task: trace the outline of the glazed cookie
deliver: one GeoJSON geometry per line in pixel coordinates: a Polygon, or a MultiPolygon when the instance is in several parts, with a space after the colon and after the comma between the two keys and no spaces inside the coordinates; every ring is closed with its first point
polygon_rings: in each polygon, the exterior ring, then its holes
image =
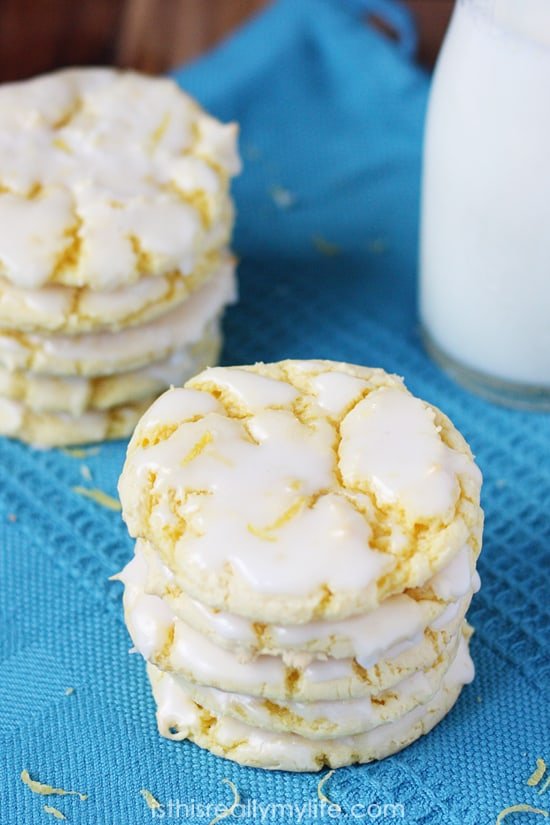
{"type": "Polygon", "coordinates": [[[314,621],[297,625],[277,625],[254,622],[246,618],[211,608],[192,598],[174,584],[174,575],[159,559],[153,547],[145,540],[137,540],[135,555],[120,575],[120,580],[137,591],[159,596],[172,613],[220,647],[233,651],[243,662],[261,655],[280,655],[285,663],[291,665],[308,658],[355,658],[361,667],[368,668],[377,662],[382,652],[393,651],[395,655],[420,641],[427,627],[440,630],[464,610],[464,605],[479,588],[479,577],[474,569],[471,551],[466,545],[441,572],[427,582],[421,594],[400,594],[387,598],[377,609],[339,621],[314,621]]]}
{"type": "Polygon", "coordinates": [[[243,661],[234,652],[217,646],[204,636],[174,616],[162,599],[146,594],[131,581],[126,581],[123,572],[125,620],[135,648],[150,662],[163,670],[176,673],[187,682],[276,701],[328,701],[373,696],[391,688],[417,672],[429,670],[452,660],[465,613],[470,601],[470,593],[462,599],[455,617],[437,630],[431,627],[401,645],[395,645],[379,651],[374,662],[361,663],[355,659],[315,658],[307,654],[296,655],[290,663],[281,657],[262,655],[251,661],[243,661]]]}
{"type": "Polygon", "coordinates": [[[145,276],[132,284],[108,291],[98,291],[85,287],[71,287],[54,284],[48,284],[38,289],[21,289],[0,277],[0,328],[26,332],[76,334],[101,331],[114,331],[146,323],[169,311],[186,299],[199,287],[219,270],[221,264],[232,259],[226,250],[212,252],[204,257],[192,273],[184,276],[177,271],[154,277],[145,276]]]}
{"type": "Polygon", "coordinates": [[[59,376],[33,373],[17,370],[11,371],[0,365],[0,397],[22,402],[27,408],[36,412],[57,413],[61,412],[76,416],[91,410],[105,410],[123,404],[132,403],[157,396],[170,386],[180,384],[202,369],[217,362],[221,345],[221,335],[218,319],[209,323],[199,339],[182,350],[174,353],[170,358],[152,363],[137,370],[99,377],[59,376]]]}
{"type": "Polygon", "coordinates": [[[225,261],[212,276],[177,307],[145,324],[114,332],[102,332],[77,335],[43,335],[4,329],[0,331],[0,364],[11,371],[17,370],[62,375],[103,376],[135,369],[168,357],[200,339],[209,323],[221,313],[225,306],[236,299],[236,285],[233,262],[225,261]]]}
{"type": "Polygon", "coordinates": [[[411,395],[398,377],[376,370],[324,361],[291,361],[247,367],[209,369],[159,398],[141,420],[131,440],[119,486],[123,515],[136,542],[134,557],[118,577],[123,583],[125,620],[136,651],[146,659],[158,711],[159,731],[170,738],[191,740],[215,753],[248,765],[293,770],[314,770],[382,758],[414,741],[445,714],[474,673],[467,646],[472,631],[464,616],[479,585],[476,565],[484,519],[479,504],[481,477],[466,443],[443,413],[411,395]]]}
{"type": "Polygon", "coordinates": [[[481,544],[482,514],[479,504],[481,475],[463,438],[440,411],[412,395],[399,378],[378,370],[325,361],[287,361],[281,363],[207,370],[189,381],[184,389],[173,389],[159,398],[139,423],[132,438],[119,486],[124,518],[132,535],[150,541],[172,574],[175,587],[208,606],[266,624],[299,624],[317,620],[340,620],[375,609],[388,597],[422,587],[467,546],[475,559],[481,544]]]}
{"type": "Polygon", "coordinates": [[[231,230],[232,213],[227,196],[229,178],[239,171],[235,124],[223,125],[205,113],[174,81],[110,69],[72,69],[0,87],[0,222],[3,228],[0,244],[1,277],[19,288],[33,290],[50,283],[108,291],[147,277],[192,273],[208,251],[226,243],[231,230]]]}
{"type": "Polygon", "coordinates": [[[174,679],[196,703],[217,716],[227,716],[246,723],[251,726],[277,732],[296,733],[309,739],[331,739],[366,732],[401,717],[417,705],[426,703],[440,688],[446,672],[452,664],[458,648],[454,648],[450,656],[441,658],[432,668],[416,671],[388,689],[373,695],[347,700],[309,701],[297,701],[291,700],[280,702],[191,683],[174,673],[174,679]]]}
{"type": "Polygon", "coordinates": [[[446,674],[438,691],[424,704],[418,705],[394,721],[382,724],[364,733],[333,739],[310,739],[296,734],[264,730],[224,715],[217,715],[194,701],[181,682],[149,665],[148,672],[157,706],[157,720],[160,733],[165,737],[178,740],[188,739],[218,755],[249,766],[294,771],[316,771],[326,766],[333,768],[354,763],[363,763],[383,758],[402,749],[435,726],[446,714],[457,699],[463,685],[473,679],[473,665],[469,655],[467,641],[462,639],[458,653],[446,674]]]}
{"type": "Polygon", "coordinates": [[[131,433],[140,417],[151,402],[151,398],[132,404],[121,405],[104,411],[87,412],[76,417],[65,413],[37,413],[19,402],[0,397],[0,434],[16,438],[39,447],[51,447],[85,443],[126,437],[131,433]]]}

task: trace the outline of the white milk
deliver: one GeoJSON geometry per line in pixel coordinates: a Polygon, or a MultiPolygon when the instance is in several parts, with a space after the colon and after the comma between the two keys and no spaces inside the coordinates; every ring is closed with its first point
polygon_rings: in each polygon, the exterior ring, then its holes
{"type": "Polygon", "coordinates": [[[524,386],[527,391],[538,387],[550,393],[550,0],[458,0],[434,78],[426,126],[422,211],[420,312],[425,332],[440,355],[487,376],[524,386]]]}

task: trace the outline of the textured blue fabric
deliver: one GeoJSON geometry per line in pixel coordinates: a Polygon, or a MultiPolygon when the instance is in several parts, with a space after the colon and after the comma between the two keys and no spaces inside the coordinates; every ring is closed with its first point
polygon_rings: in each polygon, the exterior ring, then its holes
{"type": "MultiPolygon", "coordinates": [[[[325,790],[342,807],[339,822],[400,821],[416,825],[489,825],[504,806],[521,802],[549,809],[550,791],[541,797],[524,783],[539,755],[550,759],[548,699],[550,668],[543,641],[548,629],[548,565],[550,493],[550,418],[493,407],[458,388],[431,363],[420,346],[415,309],[415,273],[421,133],[428,79],[408,63],[399,48],[359,23],[346,5],[325,0],[282,0],[209,57],[178,74],[180,81],[218,116],[240,120],[245,171],[235,187],[239,213],[236,244],[240,257],[241,302],[227,313],[225,363],[297,357],[325,357],[381,366],[404,375],[410,388],[446,411],[469,439],[485,475],[486,540],[479,567],[484,585],[469,614],[477,632],[471,644],[478,674],[447,718],[428,736],[401,753],[378,764],[339,770],[325,790]],[[404,813],[373,807],[370,816],[352,816],[370,803],[403,805],[404,813]]],[[[13,825],[52,822],[42,810],[46,802],[63,810],[71,824],[137,825],[153,819],[138,791],[145,786],[164,804],[164,820],[207,824],[215,813],[199,809],[199,803],[229,805],[232,796],[222,777],[234,781],[247,808],[238,810],[238,822],[315,822],[316,777],[245,769],[214,757],[191,744],[165,741],[157,734],[153,706],[140,657],[128,655],[129,640],[121,617],[120,586],[106,580],[129,558],[132,546],[118,515],[72,493],[72,486],[82,484],[81,463],[90,467],[94,486],[113,494],[124,455],[124,443],[109,444],[82,460],[57,451],[33,451],[17,442],[0,441],[0,824],[13,825]],[[23,767],[40,780],[89,793],[89,798],[35,796],[18,779],[23,767]],[[294,813],[263,808],[270,803],[295,804],[294,813]]],[[[540,821],[524,813],[512,821],[540,821]]]]}

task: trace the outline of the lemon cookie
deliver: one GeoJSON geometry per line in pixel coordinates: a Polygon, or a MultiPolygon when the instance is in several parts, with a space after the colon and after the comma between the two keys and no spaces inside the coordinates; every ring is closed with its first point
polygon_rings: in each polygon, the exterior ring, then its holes
{"type": "Polygon", "coordinates": [[[298,654],[289,662],[278,656],[261,655],[251,661],[242,660],[232,651],[216,646],[207,638],[176,617],[161,598],[143,593],[141,587],[121,574],[125,584],[124,603],[126,623],[136,649],[150,662],[163,670],[178,674],[187,682],[277,701],[292,699],[296,701],[324,701],[372,696],[393,687],[416,672],[428,670],[451,660],[458,641],[464,616],[470,601],[469,597],[464,598],[455,617],[437,630],[429,626],[418,638],[410,638],[406,644],[391,646],[378,652],[375,662],[332,658],[315,659],[309,654],[298,654]]]}
{"type": "Polygon", "coordinates": [[[51,283],[107,291],[146,277],[192,273],[203,256],[228,241],[234,216],[227,194],[230,177],[239,171],[235,124],[223,125],[208,115],[172,81],[114,69],[72,69],[0,87],[0,276],[18,288],[34,290],[51,283]]]}
{"type": "Polygon", "coordinates": [[[159,596],[175,616],[205,636],[216,645],[235,652],[243,662],[261,655],[280,655],[285,663],[290,665],[308,658],[354,658],[361,667],[369,668],[390,651],[395,655],[418,643],[427,629],[442,629],[459,614],[463,615],[473,594],[479,589],[479,578],[473,567],[472,555],[467,546],[423,588],[424,593],[400,594],[385,599],[379,607],[369,612],[338,621],[316,621],[295,625],[277,625],[254,622],[246,618],[211,608],[192,598],[174,584],[174,575],[159,559],[153,547],[145,541],[137,540],[135,555],[120,575],[120,579],[128,586],[146,594],[159,596]]]}
{"type": "Polygon", "coordinates": [[[113,407],[156,397],[168,387],[182,383],[197,372],[217,362],[221,345],[221,334],[218,320],[209,323],[198,340],[164,360],[154,362],[134,371],[99,377],[61,376],[34,373],[18,370],[11,371],[0,365],[0,397],[22,402],[26,407],[36,412],[56,413],[63,412],[75,416],[91,410],[105,410],[113,407]]]}
{"type": "Polygon", "coordinates": [[[49,447],[85,443],[127,437],[132,431],[143,412],[151,402],[151,398],[136,403],[117,406],[105,411],[86,412],[78,416],[62,413],[37,413],[19,402],[0,397],[0,434],[20,439],[37,447],[49,447]]]}
{"type": "Polygon", "coordinates": [[[189,381],[184,389],[172,389],[159,398],[139,423],[132,438],[119,486],[124,518],[132,535],[149,540],[173,575],[175,585],[203,604],[263,623],[298,624],[321,619],[339,620],[375,609],[390,596],[423,586],[466,546],[476,558],[481,544],[482,514],[479,504],[481,475],[462,436],[439,410],[412,395],[399,378],[378,370],[325,361],[287,361],[281,363],[207,370],[189,381]]]}
{"type": "Polygon", "coordinates": [[[165,313],[183,301],[210,277],[215,275],[223,261],[231,257],[226,250],[212,252],[206,256],[189,276],[174,272],[159,276],[144,276],[134,283],[107,291],[97,291],[87,287],[72,287],[55,284],[48,284],[36,289],[21,289],[0,277],[0,328],[30,332],[50,332],[68,334],[78,334],[103,330],[113,331],[145,323],[165,313]]]}
{"type": "Polygon", "coordinates": [[[214,714],[193,700],[181,682],[149,665],[148,672],[157,706],[157,720],[160,733],[165,737],[178,740],[188,739],[218,755],[249,766],[294,771],[316,771],[326,766],[333,768],[354,763],[363,763],[386,757],[400,750],[433,728],[448,712],[458,697],[463,686],[473,679],[473,665],[469,655],[467,640],[462,639],[458,653],[434,696],[425,703],[415,707],[394,721],[383,724],[364,733],[333,739],[309,739],[297,734],[269,731],[251,726],[227,716],[214,714]]]}
{"type": "Polygon", "coordinates": [[[439,689],[445,675],[457,654],[458,644],[449,655],[441,658],[430,668],[417,670],[386,690],[364,697],[349,699],[301,701],[289,700],[275,702],[268,699],[192,683],[174,673],[174,679],[194,701],[217,716],[228,716],[252,726],[277,732],[297,733],[310,739],[336,738],[365,732],[397,719],[418,705],[427,702],[439,689]]]}
{"type": "Polygon", "coordinates": [[[169,356],[198,340],[208,324],[218,317],[226,305],[236,299],[236,284],[233,261],[226,260],[212,276],[196,290],[179,306],[147,323],[113,332],[88,333],[79,335],[45,335],[5,329],[0,330],[0,364],[9,370],[27,370],[31,372],[64,375],[100,376],[132,370],[169,356]]]}

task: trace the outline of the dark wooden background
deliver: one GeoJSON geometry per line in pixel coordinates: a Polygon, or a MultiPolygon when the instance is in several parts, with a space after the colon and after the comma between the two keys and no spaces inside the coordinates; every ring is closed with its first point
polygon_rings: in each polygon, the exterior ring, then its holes
{"type": "MultiPolygon", "coordinates": [[[[110,64],[134,68],[153,73],[161,72],[195,57],[216,43],[248,17],[267,4],[268,0],[0,0],[0,82],[19,79],[59,67],[76,64],[104,65],[110,64]]],[[[429,66],[433,62],[450,15],[453,0],[405,0],[417,18],[421,34],[420,60],[429,66]]]]}

